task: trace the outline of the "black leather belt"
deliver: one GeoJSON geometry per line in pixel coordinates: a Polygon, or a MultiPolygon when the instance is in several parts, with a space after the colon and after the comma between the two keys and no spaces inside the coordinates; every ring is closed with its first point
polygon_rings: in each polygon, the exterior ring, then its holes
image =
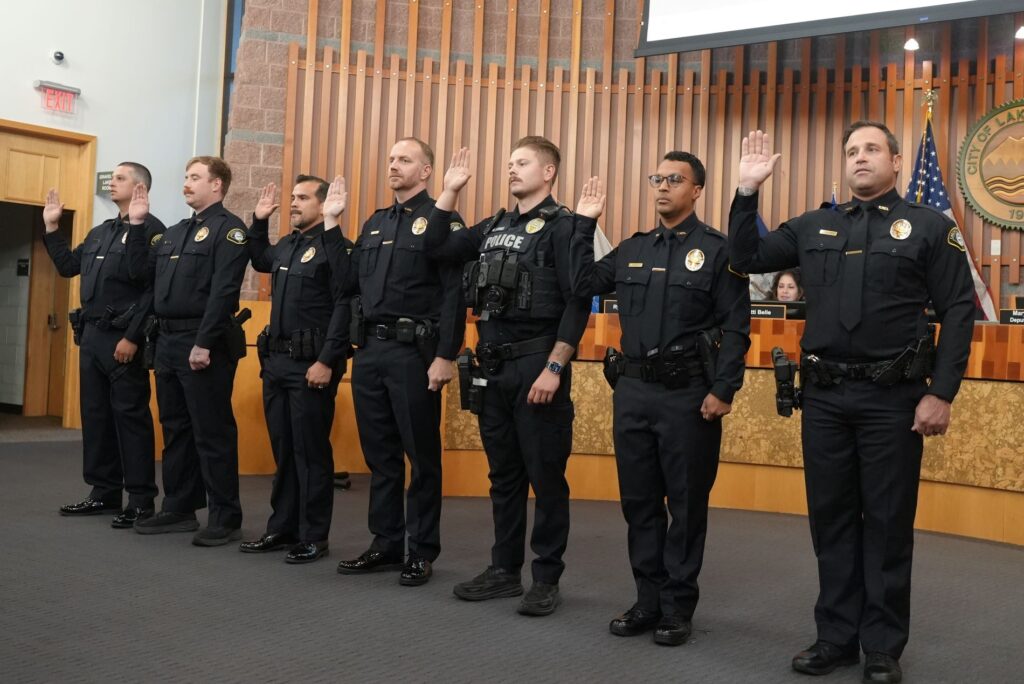
{"type": "Polygon", "coordinates": [[[864,363],[851,363],[827,361],[816,357],[812,360],[810,356],[804,355],[801,359],[801,366],[821,365],[829,375],[835,378],[842,378],[856,380],[872,379],[875,374],[891,364],[892,360],[864,363]]]}
{"type": "MultiPolygon", "coordinates": [[[[364,327],[365,333],[368,337],[372,337],[381,340],[397,339],[397,326],[394,322],[384,323],[379,323],[365,322],[364,327]]],[[[436,324],[430,323],[428,327],[426,323],[417,321],[416,326],[417,333],[416,338],[424,338],[418,333],[422,329],[430,328],[431,333],[423,339],[431,339],[436,336],[436,324]]]]}
{"type": "Polygon", "coordinates": [[[282,353],[291,354],[292,350],[292,344],[291,339],[278,338],[267,336],[267,348],[270,353],[282,353]]]}
{"type": "Polygon", "coordinates": [[[188,332],[198,330],[202,323],[203,318],[174,319],[176,318],[159,318],[159,327],[162,332],[188,332]]]}
{"type": "MultiPolygon", "coordinates": [[[[630,378],[639,379],[645,382],[658,382],[662,379],[659,365],[655,362],[624,358],[619,364],[619,375],[630,378]]],[[[689,378],[703,375],[703,367],[699,358],[695,357],[691,359],[684,359],[679,362],[689,378]]]]}
{"type": "Polygon", "coordinates": [[[482,361],[493,360],[508,360],[532,354],[550,352],[557,340],[556,336],[552,335],[525,340],[521,342],[500,344],[483,342],[478,344],[476,348],[476,354],[482,361]]]}

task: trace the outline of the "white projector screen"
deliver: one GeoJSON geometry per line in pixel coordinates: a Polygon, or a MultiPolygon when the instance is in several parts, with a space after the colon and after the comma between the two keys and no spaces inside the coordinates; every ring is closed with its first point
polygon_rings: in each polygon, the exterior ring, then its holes
{"type": "Polygon", "coordinates": [[[717,0],[706,3],[687,2],[683,0],[646,0],[640,43],[635,55],[643,56],[849,32],[1007,13],[1020,10],[1023,3],[1019,0],[858,0],[850,5],[833,2],[765,2],[761,0],[717,0]]]}

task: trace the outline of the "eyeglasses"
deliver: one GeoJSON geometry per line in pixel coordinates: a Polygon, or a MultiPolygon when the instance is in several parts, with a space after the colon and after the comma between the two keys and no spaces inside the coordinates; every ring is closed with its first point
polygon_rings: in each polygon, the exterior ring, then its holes
{"type": "Polygon", "coordinates": [[[657,174],[653,174],[647,177],[652,188],[657,188],[661,186],[664,181],[667,181],[670,188],[676,188],[684,182],[694,183],[691,180],[678,174],[673,174],[668,176],[664,176],[657,174]]]}

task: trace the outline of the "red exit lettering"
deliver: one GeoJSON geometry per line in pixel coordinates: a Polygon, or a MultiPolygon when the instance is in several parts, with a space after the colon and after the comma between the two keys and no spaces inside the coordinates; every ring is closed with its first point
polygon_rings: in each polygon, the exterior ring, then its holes
{"type": "Polygon", "coordinates": [[[45,110],[63,113],[74,113],[74,108],[75,94],[70,92],[60,90],[46,87],[43,91],[43,105],[45,110]]]}

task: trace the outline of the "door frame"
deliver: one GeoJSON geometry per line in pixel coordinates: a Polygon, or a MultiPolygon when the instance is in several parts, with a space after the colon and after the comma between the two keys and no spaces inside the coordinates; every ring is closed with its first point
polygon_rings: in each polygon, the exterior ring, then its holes
{"type": "MultiPolygon", "coordinates": [[[[68,161],[73,163],[75,171],[69,175],[71,183],[59,189],[67,207],[74,210],[72,229],[72,244],[81,244],[91,227],[94,205],[94,182],[96,163],[96,136],[0,118],[0,132],[17,135],[32,139],[56,141],[73,145],[78,154],[68,161]]],[[[79,379],[78,348],[72,343],[70,326],[64,326],[66,341],[63,411],[62,422],[64,427],[80,428],[81,424],[79,405],[79,379]]],[[[50,360],[35,354],[26,354],[25,391],[23,411],[26,415],[45,415],[46,411],[48,382],[43,381],[48,377],[50,360]]],[[[69,281],[68,306],[72,309],[79,299],[79,278],[69,281]]],[[[29,314],[30,326],[36,322],[33,316],[36,303],[30,289],[29,314]]],[[[40,198],[37,206],[43,206],[45,198],[40,198]]]]}

